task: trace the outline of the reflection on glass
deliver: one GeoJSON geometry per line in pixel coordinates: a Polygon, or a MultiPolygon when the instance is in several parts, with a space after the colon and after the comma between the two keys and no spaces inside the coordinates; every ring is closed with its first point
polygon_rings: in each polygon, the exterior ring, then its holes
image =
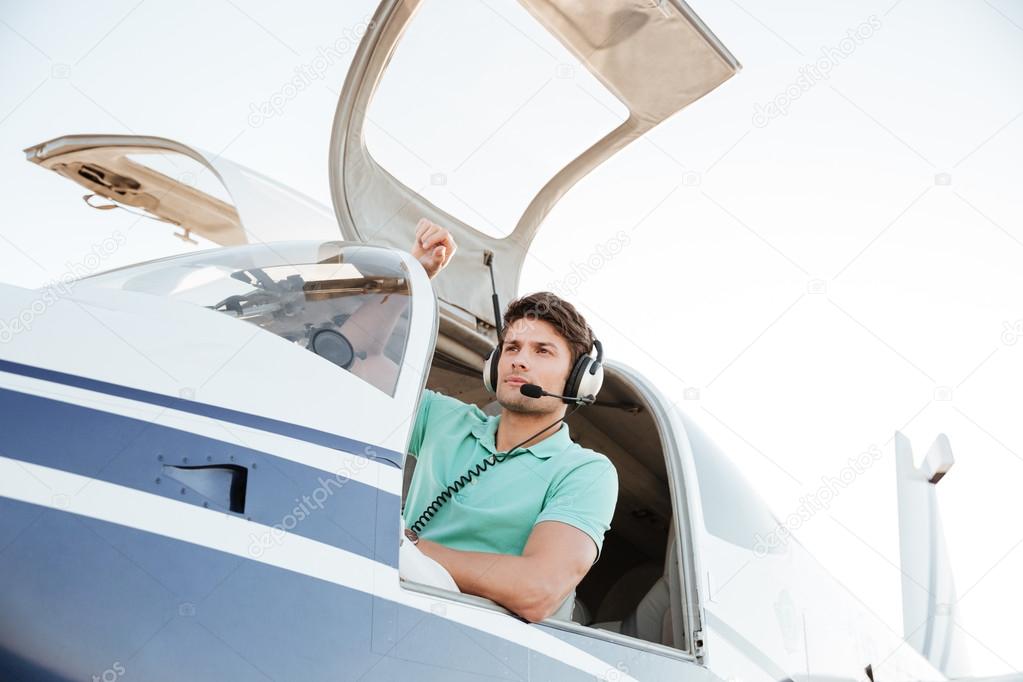
{"type": "Polygon", "coordinates": [[[296,242],[236,247],[167,258],[104,273],[82,280],[83,285],[146,293],[189,302],[253,324],[316,354],[326,363],[346,370],[393,396],[407,341],[410,292],[407,273],[398,254],[383,248],[340,242],[296,242]]]}

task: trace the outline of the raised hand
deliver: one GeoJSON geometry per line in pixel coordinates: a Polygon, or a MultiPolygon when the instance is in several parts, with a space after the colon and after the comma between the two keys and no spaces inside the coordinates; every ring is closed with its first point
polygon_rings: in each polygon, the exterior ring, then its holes
{"type": "Polygon", "coordinates": [[[417,224],[416,231],[416,240],[411,250],[412,255],[421,263],[431,279],[437,275],[450,261],[457,249],[457,245],[452,235],[448,230],[425,218],[421,218],[417,224]]]}

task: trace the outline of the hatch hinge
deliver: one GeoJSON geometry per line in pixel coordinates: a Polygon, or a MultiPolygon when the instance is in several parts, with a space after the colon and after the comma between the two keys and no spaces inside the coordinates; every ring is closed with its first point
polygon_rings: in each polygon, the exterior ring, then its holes
{"type": "Polygon", "coordinates": [[[692,634],[693,654],[700,662],[705,654],[704,645],[704,634],[702,630],[697,630],[692,634]]]}

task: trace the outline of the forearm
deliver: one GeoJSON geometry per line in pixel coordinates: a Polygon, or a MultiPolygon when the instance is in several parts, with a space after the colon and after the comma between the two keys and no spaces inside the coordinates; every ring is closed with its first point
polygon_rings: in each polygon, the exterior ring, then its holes
{"type": "Polygon", "coordinates": [[[534,559],[524,556],[455,550],[422,538],[417,547],[425,554],[439,563],[449,572],[462,592],[491,599],[531,622],[542,620],[554,612],[568,594],[558,594],[558,589],[550,571],[541,570],[534,559]]]}
{"type": "Polygon", "coordinates": [[[357,309],[340,327],[340,332],[349,340],[356,351],[363,351],[370,355],[381,354],[386,342],[390,337],[397,322],[409,302],[408,295],[391,294],[380,300],[369,300],[357,309]]]}

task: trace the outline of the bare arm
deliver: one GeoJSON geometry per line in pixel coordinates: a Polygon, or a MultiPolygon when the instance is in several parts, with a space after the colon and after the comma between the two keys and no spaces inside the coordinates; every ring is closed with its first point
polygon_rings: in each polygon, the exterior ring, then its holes
{"type": "MultiPolygon", "coordinates": [[[[398,320],[408,304],[408,296],[388,296],[379,302],[369,302],[363,305],[345,321],[340,330],[352,343],[353,347],[372,356],[382,353],[385,343],[389,339],[398,320]]],[[[448,264],[458,247],[448,230],[422,217],[417,225],[415,242],[410,252],[422,264],[431,280],[448,264]]]]}
{"type": "Polygon", "coordinates": [[[596,557],[597,549],[592,539],[583,531],[559,521],[542,521],[534,526],[521,556],[455,550],[422,538],[417,546],[423,553],[440,563],[451,575],[462,592],[491,599],[531,622],[538,622],[552,615],[586,574],[596,557]]]}
{"type": "Polygon", "coordinates": [[[398,320],[408,304],[408,295],[389,295],[378,301],[370,300],[360,306],[338,329],[352,344],[353,348],[359,351],[363,351],[369,356],[380,355],[398,320]]]}

